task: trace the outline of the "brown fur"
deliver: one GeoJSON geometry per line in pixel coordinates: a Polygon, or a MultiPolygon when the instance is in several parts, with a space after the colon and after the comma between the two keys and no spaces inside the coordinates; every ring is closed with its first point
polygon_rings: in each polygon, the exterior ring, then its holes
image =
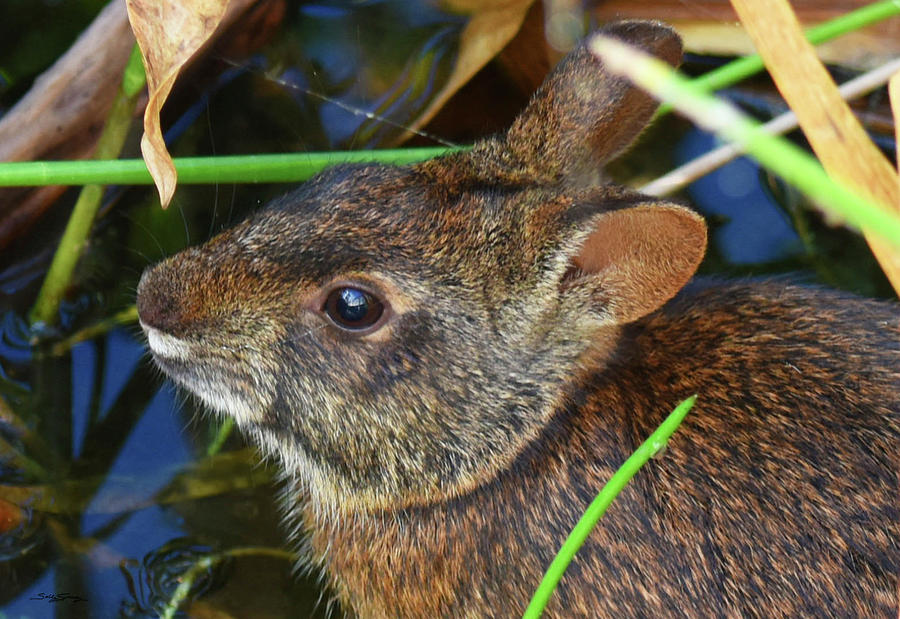
{"type": "MultiPolygon", "coordinates": [[[[785,282],[688,282],[705,250],[704,222],[689,210],[598,183],[597,167],[630,143],[654,111],[649,98],[606,72],[582,47],[564,60],[507,134],[480,142],[472,150],[408,168],[349,166],[332,169],[201,248],[189,249],[146,272],[139,288],[138,307],[154,356],[166,372],[221,413],[228,414],[285,468],[290,522],[310,530],[310,561],[322,566],[345,609],[363,617],[512,616],[520,614],[552,557],[593,495],[678,401],[696,392],[701,398],[665,451],[645,467],[610,509],[565,576],[548,609],[557,616],[895,616],[900,565],[897,494],[900,434],[900,313],[895,306],[785,282]],[[384,326],[366,335],[349,334],[324,319],[321,300],[340,284],[363,287],[385,300],[384,326]]],[[[680,53],[677,36],[660,24],[627,21],[604,30],[675,63],[680,53]]]]}

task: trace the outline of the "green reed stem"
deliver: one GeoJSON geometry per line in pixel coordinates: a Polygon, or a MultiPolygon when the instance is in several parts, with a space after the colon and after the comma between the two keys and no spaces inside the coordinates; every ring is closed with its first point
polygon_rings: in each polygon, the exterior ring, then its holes
{"type": "Polygon", "coordinates": [[[206,454],[209,458],[219,453],[233,430],[235,426],[234,418],[229,416],[215,426],[215,432],[207,448],[206,454]]]}
{"type": "MultiPolygon", "coordinates": [[[[377,162],[402,165],[419,161],[453,150],[435,146],[431,148],[352,152],[302,153],[179,158],[174,161],[181,184],[226,183],[298,182],[309,178],[329,165],[342,162],[377,162]]],[[[111,161],[0,162],[0,186],[78,185],[91,183],[149,185],[152,181],[141,159],[111,161]]],[[[881,0],[809,29],[806,36],[811,43],[818,44],[900,14],[900,0],[881,0]]],[[[732,85],[762,70],[764,65],[759,55],[751,55],[731,62],[694,80],[698,88],[708,92],[732,85]]],[[[672,111],[669,104],[662,104],[659,115],[672,111]]]]}
{"type": "Polygon", "coordinates": [[[623,75],[658,99],[671,103],[677,111],[699,126],[718,135],[727,141],[739,143],[751,157],[798,189],[827,211],[859,229],[867,229],[900,247],[900,216],[883,206],[865,198],[845,185],[830,177],[815,158],[786,139],[766,134],[757,123],[728,103],[707,94],[664,62],[617,40],[597,36],[592,43],[592,49],[604,62],[610,71],[623,75]]]}
{"type": "MultiPolygon", "coordinates": [[[[179,184],[254,183],[296,182],[306,180],[328,166],[340,163],[375,162],[400,165],[421,161],[453,151],[445,146],[421,148],[393,149],[369,151],[348,151],[305,153],[265,154],[206,157],[187,157],[174,159],[179,184]]],[[[111,159],[100,161],[45,161],[0,163],[0,186],[78,185],[97,182],[100,178],[104,184],[138,185],[151,185],[152,180],[143,159],[111,159]]]]}
{"type": "Polygon", "coordinates": [[[610,479],[587,509],[582,517],[575,526],[549,567],[523,615],[523,619],[537,619],[542,613],[566,569],[608,507],[643,465],[664,447],[671,436],[679,426],[696,401],[698,395],[693,395],[679,404],[650,436],[625,462],[610,479]]]}
{"type": "MultiPolygon", "coordinates": [[[[103,185],[88,184],[82,190],[76,202],[57,250],[29,316],[31,324],[55,324],[60,302],[85,244],[103,195],[103,185]]],[[[117,157],[121,150],[129,130],[137,97],[143,88],[144,69],[138,48],[135,44],[123,74],[123,79],[102,133],[98,140],[95,155],[95,159],[111,159],[117,157]]]]}
{"type": "MultiPolygon", "coordinates": [[[[883,0],[868,5],[806,30],[806,38],[814,46],[894,16],[900,15],[900,0],[883,0]]],[[[761,71],[765,66],[759,53],[737,59],[692,80],[693,85],[700,91],[710,92],[733,85],[761,71]]],[[[664,103],[660,106],[657,116],[669,113],[672,109],[671,103],[664,103]]]]}
{"type": "Polygon", "coordinates": [[[134,323],[138,318],[136,305],[132,305],[112,315],[78,331],[70,336],[54,343],[50,348],[50,354],[57,356],[66,354],[77,344],[105,334],[114,328],[134,323]]]}
{"type": "Polygon", "coordinates": [[[248,556],[263,556],[291,561],[297,561],[297,556],[293,553],[281,549],[261,547],[249,547],[245,548],[238,548],[202,557],[187,570],[180,578],[178,586],[161,610],[159,615],[161,619],[172,619],[177,613],[179,608],[186,600],[197,578],[223,560],[233,558],[248,556]]]}

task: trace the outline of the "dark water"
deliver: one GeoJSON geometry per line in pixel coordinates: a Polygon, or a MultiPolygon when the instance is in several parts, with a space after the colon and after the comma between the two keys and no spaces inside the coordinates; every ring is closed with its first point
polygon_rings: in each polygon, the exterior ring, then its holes
{"type": "MultiPolygon", "coordinates": [[[[151,617],[162,613],[189,569],[198,574],[188,595],[192,616],[218,609],[239,617],[327,616],[315,579],[293,574],[291,556],[278,523],[274,475],[236,435],[221,436],[219,426],[176,392],[149,363],[139,330],[130,321],[69,347],[65,338],[132,306],[135,286],[143,267],[188,245],[199,243],[287,189],[282,186],[225,186],[180,188],[173,206],[163,213],[148,189],[112,189],[65,305],[60,328],[37,345],[23,318],[33,300],[64,220],[51,218],[0,257],[0,612],[0,617],[151,617]],[[197,569],[198,561],[215,556],[210,568],[197,569]]],[[[177,92],[169,136],[177,154],[224,154],[373,147],[387,142],[425,106],[451,69],[463,20],[408,2],[289,3],[285,27],[262,49],[247,57],[214,57],[202,76],[177,92]]],[[[888,294],[862,242],[851,234],[828,228],[792,193],[744,159],[693,185],[684,196],[709,216],[715,232],[705,270],[741,274],[794,271],[868,294],[888,294]]],[[[709,147],[711,139],[669,118],[647,134],[638,148],[610,171],[627,179],[665,169],[709,147]]],[[[0,88],[2,106],[21,94],[30,66],[9,46],[0,45],[0,68],[16,66],[0,88]]],[[[55,4],[34,4],[17,9],[33,12],[21,27],[52,14],[55,4]]],[[[85,23],[101,3],[84,3],[69,9],[85,23]]]]}

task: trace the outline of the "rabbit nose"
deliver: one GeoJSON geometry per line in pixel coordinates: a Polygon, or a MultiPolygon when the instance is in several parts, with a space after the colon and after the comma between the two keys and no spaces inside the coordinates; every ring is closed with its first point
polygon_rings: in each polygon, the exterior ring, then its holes
{"type": "Polygon", "coordinates": [[[185,322],[181,306],[171,288],[170,279],[166,274],[166,263],[145,270],[138,285],[137,296],[137,308],[140,321],[143,326],[154,328],[173,335],[178,335],[184,331],[185,322]]]}

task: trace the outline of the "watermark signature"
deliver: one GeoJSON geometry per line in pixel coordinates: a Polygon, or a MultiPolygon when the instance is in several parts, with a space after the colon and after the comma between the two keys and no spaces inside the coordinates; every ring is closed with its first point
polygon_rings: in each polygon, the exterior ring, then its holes
{"type": "Polygon", "coordinates": [[[39,593],[35,596],[28,599],[31,600],[42,600],[50,603],[67,602],[75,603],[88,601],[86,599],[74,594],[66,593],[39,593]]]}

